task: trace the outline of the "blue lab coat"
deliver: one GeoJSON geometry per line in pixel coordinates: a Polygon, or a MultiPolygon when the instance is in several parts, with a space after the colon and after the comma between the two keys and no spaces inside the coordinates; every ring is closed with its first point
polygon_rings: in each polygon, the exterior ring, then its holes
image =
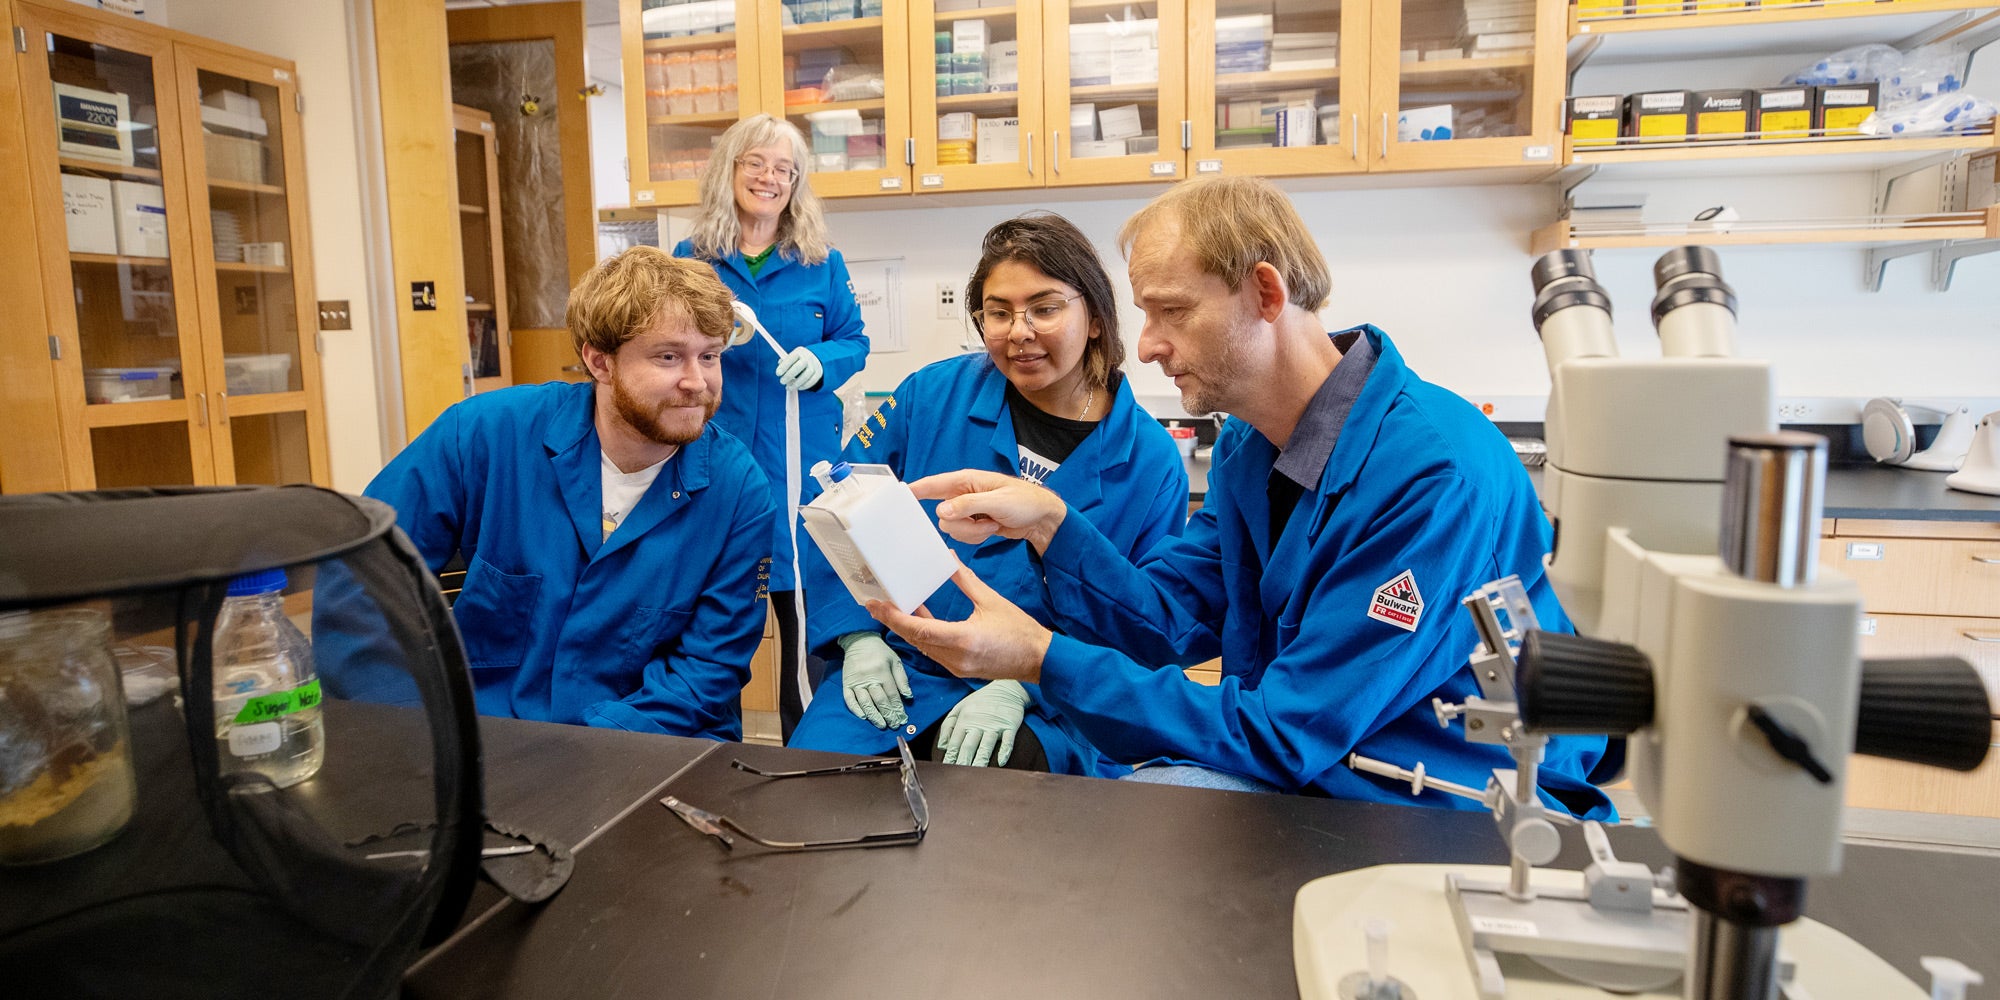
{"type": "MultiPolygon", "coordinates": [[[[833,392],[864,367],[869,346],[847,268],[839,251],[832,249],[823,264],[808,266],[787,257],[783,248],[769,256],[755,279],[739,250],[720,260],[708,261],[737,298],[751,307],[767,330],[788,350],[807,346],[824,366],[820,385],[799,393],[802,503],[817,492],[807,472],[816,461],[833,459],[840,451],[843,406],[833,392]]],[[[760,336],[730,349],[723,354],[723,394],[714,422],[747,444],[770,482],[779,517],[772,538],[769,590],[792,590],[791,544],[786,534],[785,389],[773,374],[780,358],[760,336]]],[[[696,257],[691,241],[683,240],[674,249],[675,256],[696,257]]]]}
{"type": "Polygon", "coordinates": [[[453,610],[466,649],[478,710],[483,714],[734,741],[741,736],[740,695],[766,619],[756,591],[775,515],[766,479],[741,443],[712,424],[668,461],[650,488],[607,540],[602,533],[601,448],[593,420],[595,383],[545,383],[477,395],[452,406],[389,464],[364,491],[396,509],[399,524],[435,573],[457,552],[464,556],[468,572],[453,610]]]}
{"type": "MultiPolygon", "coordinates": [[[[1205,503],[1182,536],[1157,545],[1136,566],[1086,518],[1066,517],[1043,557],[1050,600],[1067,635],[1057,634],[1043,662],[1040,693],[1098,747],[1121,760],[1177,759],[1333,797],[1476,808],[1477,804],[1429,789],[1413,801],[1407,786],[1350,770],[1343,761],[1350,751],[1481,789],[1493,768],[1513,766],[1503,748],[1465,742],[1462,720],[1440,729],[1431,705],[1433,696],[1457,703],[1479,692],[1467,662],[1478,638],[1459,601],[1482,585],[1512,573],[1521,577],[1544,629],[1570,629],[1541,565],[1553,539],[1529,478],[1498,429],[1464,399],[1415,377],[1382,331],[1362,327],[1378,353],[1376,364],[1346,420],[1316,490],[1305,491],[1279,539],[1270,538],[1267,483],[1279,450],[1251,426],[1233,419],[1217,439],[1205,503]],[[1413,631],[1370,616],[1374,599],[1408,569],[1422,603],[1413,631]],[[1221,655],[1221,685],[1209,688],[1148,664],[1198,662],[1221,655]]],[[[1607,799],[1584,779],[1605,750],[1601,736],[1553,738],[1540,774],[1544,800],[1559,790],[1574,810],[1598,818],[1614,815],[1607,799]]]]}
{"type": "MultiPolygon", "coordinates": [[[[967,354],[929,365],[907,378],[850,443],[842,457],[846,462],[887,465],[906,481],[969,467],[1018,475],[1019,452],[1005,396],[1006,379],[984,354],[967,354]]],[[[1163,428],[1135,402],[1128,383],[1122,379],[1105,419],[1044,482],[1066,500],[1123,561],[1182,531],[1188,502],[1187,476],[1177,450],[1163,428]]],[[[838,670],[824,679],[789,745],[858,753],[880,753],[893,749],[896,732],[879,730],[847,709],[838,670]]],[[[997,538],[973,547],[946,538],[955,553],[986,582],[1044,624],[1053,621],[1035,558],[1026,542],[997,538]]],[[[808,608],[808,640],[831,656],[841,655],[833,640],[854,630],[885,631],[853,599],[803,531],[808,608]]],[[[1099,751],[1031,685],[1026,686],[1034,702],[1023,720],[1044,745],[1052,772],[1115,777],[1130,770],[1099,751]]],[[[895,635],[884,636],[905,662],[914,699],[905,706],[919,733],[939,721],[980,683],[955,677],[895,635]]],[[[949,582],[925,603],[939,618],[961,620],[971,613],[970,602],[949,582]]],[[[935,502],[924,502],[927,512],[935,518],[935,502]]]]}

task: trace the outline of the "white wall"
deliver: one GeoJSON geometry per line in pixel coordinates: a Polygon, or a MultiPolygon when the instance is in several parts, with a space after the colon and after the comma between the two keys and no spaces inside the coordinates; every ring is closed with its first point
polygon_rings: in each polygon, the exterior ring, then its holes
{"type": "Polygon", "coordinates": [[[587,104],[590,130],[593,208],[628,207],[631,201],[627,170],[626,119],[620,66],[618,30],[616,24],[586,28],[586,70],[591,83],[604,87],[604,93],[589,99],[587,104]]]}
{"type": "MultiPolygon", "coordinates": [[[[1331,306],[1322,316],[1330,328],[1371,321],[1387,331],[1420,375],[1475,399],[1546,395],[1546,371],[1530,319],[1528,233],[1554,219],[1559,196],[1552,186],[1304,192],[1293,199],[1328,257],[1335,284],[1331,306]]],[[[1964,261],[1950,293],[1928,291],[1928,257],[1894,262],[1882,293],[1862,290],[1862,252],[1854,247],[1724,249],[1724,268],[1741,301],[1739,351],[1776,362],[1781,396],[2000,396],[2000,253],[1964,261]]],[[[873,356],[860,378],[869,391],[888,390],[915,368],[956,352],[965,336],[960,322],[935,320],[934,293],[939,280],[962,284],[976,261],[980,237],[992,223],[1043,205],[1068,217],[1096,242],[1117,287],[1128,354],[1135,353],[1139,321],[1114,241],[1117,226],[1145,202],[1098,193],[1086,201],[1024,195],[1012,205],[835,211],[829,218],[836,243],[847,257],[902,257],[911,351],[873,356]]],[[[1614,300],[1620,342],[1630,354],[1657,349],[1650,322],[1652,250],[1600,251],[1597,272],[1614,300]]],[[[1807,182],[1729,182],[1788,202],[1866,195],[1866,179],[1839,176],[1807,182]]],[[[1135,389],[1143,395],[1174,393],[1155,367],[1129,364],[1135,389]]],[[[1649,186],[1656,201],[1699,202],[1715,193],[1655,182],[1649,186]]]]}
{"type": "MultiPolygon", "coordinates": [[[[353,320],[352,330],[324,332],[321,363],[333,487],[358,494],[383,464],[372,323],[366,279],[368,253],[358,208],[362,203],[350,62],[348,10],[345,0],[289,0],[281,5],[247,5],[239,0],[172,0],[173,28],[295,61],[305,108],[302,125],[314,269],[314,296],[320,300],[348,300],[353,320]]],[[[301,331],[309,350],[313,331],[301,331]]],[[[148,0],[149,20],[155,2],[148,0]]]]}

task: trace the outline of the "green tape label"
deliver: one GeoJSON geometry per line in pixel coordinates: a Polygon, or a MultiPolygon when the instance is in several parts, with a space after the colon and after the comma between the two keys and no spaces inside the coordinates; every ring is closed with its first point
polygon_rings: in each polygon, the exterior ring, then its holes
{"type": "Polygon", "coordinates": [[[232,722],[237,725],[269,721],[307,709],[317,707],[322,699],[319,679],[315,678],[297,688],[253,697],[246,701],[232,722]]]}

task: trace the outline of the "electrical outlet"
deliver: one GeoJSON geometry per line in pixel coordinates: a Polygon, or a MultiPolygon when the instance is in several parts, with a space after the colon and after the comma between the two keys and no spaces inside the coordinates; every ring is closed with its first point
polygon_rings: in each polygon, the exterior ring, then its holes
{"type": "Polygon", "coordinates": [[[959,288],[951,282],[937,282],[937,300],[936,315],[939,320],[950,320],[959,317],[959,288]]]}
{"type": "Polygon", "coordinates": [[[1778,418],[1780,423],[1801,423],[1810,422],[1814,412],[1814,408],[1811,404],[1801,401],[1780,401],[1778,408],[1778,418]]]}

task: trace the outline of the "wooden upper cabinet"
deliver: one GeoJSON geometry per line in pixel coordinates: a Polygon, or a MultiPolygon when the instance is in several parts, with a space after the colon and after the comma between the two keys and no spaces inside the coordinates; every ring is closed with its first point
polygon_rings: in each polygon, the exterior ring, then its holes
{"type": "Polygon", "coordinates": [[[739,119],[768,109],[762,89],[764,52],[758,28],[760,4],[755,0],[709,0],[695,4],[660,0],[619,0],[630,185],[635,205],[693,205],[698,201],[697,184],[714,140],[739,119]]]}
{"type": "Polygon", "coordinates": [[[452,109],[454,131],[460,243],[465,281],[468,344],[475,392],[486,392],[514,384],[502,232],[502,207],[494,122],[487,112],[455,104],[452,109]]]}
{"type": "Polygon", "coordinates": [[[910,99],[914,137],[914,190],[920,192],[1041,187],[1047,174],[1046,154],[1051,139],[1043,101],[1043,9],[1038,0],[1022,0],[1014,5],[938,10],[936,0],[910,0],[910,99]]]}
{"type": "Polygon", "coordinates": [[[0,337],[46,339],[53,348],[56,421],[66,486],[79,489],[158,484],[327,481],[306,207],[293,64],[71,4],[17,0],[13,12],[28,49],[17,61],[28,177],[8,186],[28,192],[35,220],[28,259],[39,263],[44,291],[42,323],[10,323],[0,337]]]}
{"type": "Polygon", "coordinates": [[[1191,128],[1190,170],[1194,176],[1214,174],[1273,176],[1355,173],[1369,168],[1364,151],[1370,11],[1368,0],[1283,0],[1240,7],[1229,0],[1192,0],[1188,20],[1188,99],[1191,128]]]}
{"type": "Polygon", "coordinates": [[[786,118],[807,137],[813,192],[823,197],[906,193],[910,187],[910,44],[907,0],[799,0],[765,4],[759,16],[761,110],[786,118]]]}
{"type": "Polygon", "coordinates": [[[1182,0],[1146,3],[1099,0],[1046,0],[1043,16],[1043,72],[1044,114],[1049,132],[1045,184],[1059,186],[1171,181],[1187,176],[1183,132],[1187,109],[1187,8],[1182,0]]]}
{"type": "Polygon", "coordinates": [[[1370,105],[1368,156],[1371,170],[1452,169],[1490,167],[1553,167],[1560,162],[1560,111],[1564,90],[1567,5],[1549,0],[1379,0],[1371,6],[1370,105]]]}

